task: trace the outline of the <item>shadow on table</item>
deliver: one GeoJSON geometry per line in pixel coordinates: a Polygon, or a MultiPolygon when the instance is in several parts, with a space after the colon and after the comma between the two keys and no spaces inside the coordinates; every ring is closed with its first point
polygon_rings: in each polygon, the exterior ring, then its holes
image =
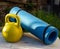
{"type": "MultiPolygon", "coordinates": [[[[14,43],[9,43],[5,41],[0,32],[0,47],[9,47],[7,48],[11,47],[9,48],[14,47],[28,47],[32,48],[30,47],[39,48],[43,48],[47,46],[48,45],[44,45],[43,42],[38,39],[32,35],[28,34],[24,34],[23,38],[18,42],[14,43]]],[[[55,45],[53,44],[49,46],[55,47],[55,45]]]]}

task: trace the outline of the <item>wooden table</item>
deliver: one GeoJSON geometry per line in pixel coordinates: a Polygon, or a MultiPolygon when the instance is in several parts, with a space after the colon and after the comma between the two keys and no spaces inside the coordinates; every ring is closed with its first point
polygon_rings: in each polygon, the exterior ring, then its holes
{"type": "Polygon", "coordinates": [[[25,34],[21,40],[22,41],[20,41],[16,43],[10,43],[6,42],[2,36],[1,32],[0,35],[0,49],[60,49],[60,41],[57,37],[57,39],[54,43],[54,44],[49,45],[45,45],[39,40],[35,37],[29,33],[25,33],[25,34]]]}

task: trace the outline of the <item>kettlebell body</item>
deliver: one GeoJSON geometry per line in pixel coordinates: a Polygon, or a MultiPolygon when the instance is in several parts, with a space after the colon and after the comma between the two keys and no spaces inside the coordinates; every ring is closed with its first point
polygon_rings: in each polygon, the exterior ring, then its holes
{"type": "Polygon", "coordinates": [[[13,14],[7,14],[5,18],[5,26],[3,28],[2,33],[3,37],[7,40],[5,41],[12,42],[16,42],[20,40],[23,34],[23,32],[21,26],[19,24],[20,22],[18,21],[20,21],[18,17],[19,16],[17,16],[13,14]],[[19,22],[9,22],[9,17],[13,17],[17,19],[16,20],[19,22]]]}

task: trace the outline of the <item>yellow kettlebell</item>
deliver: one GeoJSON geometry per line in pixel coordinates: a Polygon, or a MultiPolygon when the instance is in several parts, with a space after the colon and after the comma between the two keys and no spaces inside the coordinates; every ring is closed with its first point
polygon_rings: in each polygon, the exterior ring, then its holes
{"type": "Polygon", "coordinates": [[[20,20],[18,16],[14,14],[7,14],[5,18],[5,25],[2,30],[2,34],[6,41],[11,42],[15,42],[19,41],[22,37],[23,33],[22,29],[20,25],[20,20]],[[9,19],[11,17],[16,19],[16,22],[10,22],[9,19]]]}

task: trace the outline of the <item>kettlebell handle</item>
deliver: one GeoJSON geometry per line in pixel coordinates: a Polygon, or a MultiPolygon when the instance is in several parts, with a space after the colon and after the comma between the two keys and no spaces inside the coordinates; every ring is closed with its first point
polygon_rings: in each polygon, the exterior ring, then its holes
{"type": "Polygon", "coordinates": [[[5,17],[5,23],[9,23],[9,21],[10,23],[9,18],[15,18],[16,20],[16,22],[13,22],[17,25],[20,26],[20,20],[18,16],[14,14],[7,14],[5,17]]]}

